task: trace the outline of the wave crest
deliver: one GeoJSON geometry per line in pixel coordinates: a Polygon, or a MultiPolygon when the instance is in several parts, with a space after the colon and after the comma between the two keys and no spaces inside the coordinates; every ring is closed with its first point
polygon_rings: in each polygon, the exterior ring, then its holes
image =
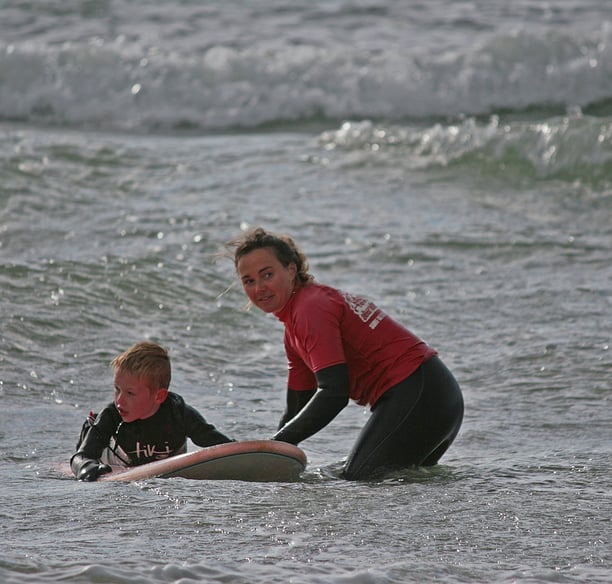
{"type": "Polygon", "coordinates": [[[573,34],[551,31],[537,35],[525,32],[493,38],[480,44],[437,52],[411,53],[386,47],[360,51],[345,42],[310,44],[286,38],[274,44],[261,41],[242,48],[216,44],[196,52],[142,46],[121,36],[111,43],[95,38],[61,45],[27,42],[0,46],[0,69],[3,79],[0,89],[0,119],[7,121],[38,122],[140,131],[193,129],[220,130],[257,127],[274,124],[299,126],[325,120],[338,122],[345,119],[420,120],[445,117],[482,116],[539,107],[559,111],[571,106],[585,107],[612,100],[612,27],[605,24],[588,40],[573,34]]]}

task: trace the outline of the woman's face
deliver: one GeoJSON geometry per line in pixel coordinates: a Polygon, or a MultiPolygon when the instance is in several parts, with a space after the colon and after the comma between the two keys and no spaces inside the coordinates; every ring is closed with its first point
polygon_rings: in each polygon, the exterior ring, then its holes
{"type": "Polygon", "coordinates": [[[266,313],[278,313],[287,303],[294,289],[297,269],[293,262],[285,268],[277,258],[272,248],[261,248],[252,251],[242,257],[237,264],[237,272],[241,280],[246,295],[253,304],[266,313]]]}

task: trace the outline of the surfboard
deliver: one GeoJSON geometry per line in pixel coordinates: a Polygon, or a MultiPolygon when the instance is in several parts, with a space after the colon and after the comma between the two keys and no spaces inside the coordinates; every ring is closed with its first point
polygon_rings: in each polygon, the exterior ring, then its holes
{"type": "Polygon", "coordinates": [[[133,467],[119,469],[100,477],[98,481],[134,481],[155,478],[168,478],[177,477],[200,480],[236,480],[260,482],[289,482],[296,481],[305,469],[307,462],[306,454],[298,447],[290,444],[271,440],[256,440],[221,444],[133,467]]]}

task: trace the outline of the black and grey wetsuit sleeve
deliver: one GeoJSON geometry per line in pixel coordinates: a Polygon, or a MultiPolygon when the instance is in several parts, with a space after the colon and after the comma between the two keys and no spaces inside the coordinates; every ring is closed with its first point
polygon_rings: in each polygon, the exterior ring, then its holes
{"type": "Polygon", "coordinates": [[[206,447],[224,443],[235,441],[221,432],[213,425],[207,422],[201,414],[191,406],[185,405],[184,412],[185,433],[197,446],[206,447]]]}
{"type": "Polygon", "coordinates": [[[71,469],[77,478],[82,478],[86,475],[85,480],[95,480],[94,473],[85,471],[94,467],[102,469],[107,465],[100,465],[100,458],[105,449],[109,446],[110,439],[121,420],[114,413],[109,406],[100,413],[79,445],[76,453],[72,456],[70,461],[71,469]]]}
{"type": "Polygon", "coordinates": [[[346,364],[339,364],[321,370],[316,373],[318,390],[300,392],[288,390],[287,409],[281,421],[282,426],[273,437],[274,440],[297,444],[311,436],[327,425],[347,404],[349,400],[349,378],[346,364]],[[296,394],[305,394],[300,397],[296,394]]]}

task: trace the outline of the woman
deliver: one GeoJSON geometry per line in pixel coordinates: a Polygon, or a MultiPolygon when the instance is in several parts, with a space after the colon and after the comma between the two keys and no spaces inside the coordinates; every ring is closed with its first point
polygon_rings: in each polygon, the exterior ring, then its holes
{"type": "Polygon", "coordinates": [[[463,416],[463,399],[457,382],[433,349],[366,299],[314,282],[305,257],[290,237],[274,234],[258,228],[228,244],[234,251],[234,263],[245,292],[251,303],[263,311],[274,314],[285,326],[284,343],[288,361],[287,406],[274,439],[297,444],[324,428],[347,404],[350,398],[359,404],[371,406],[372,414],[362,431],[344,467],[344,476],[348,479],[367,479],[377,477],[391,470],[436,464],[458,434],[463,416]]]}

